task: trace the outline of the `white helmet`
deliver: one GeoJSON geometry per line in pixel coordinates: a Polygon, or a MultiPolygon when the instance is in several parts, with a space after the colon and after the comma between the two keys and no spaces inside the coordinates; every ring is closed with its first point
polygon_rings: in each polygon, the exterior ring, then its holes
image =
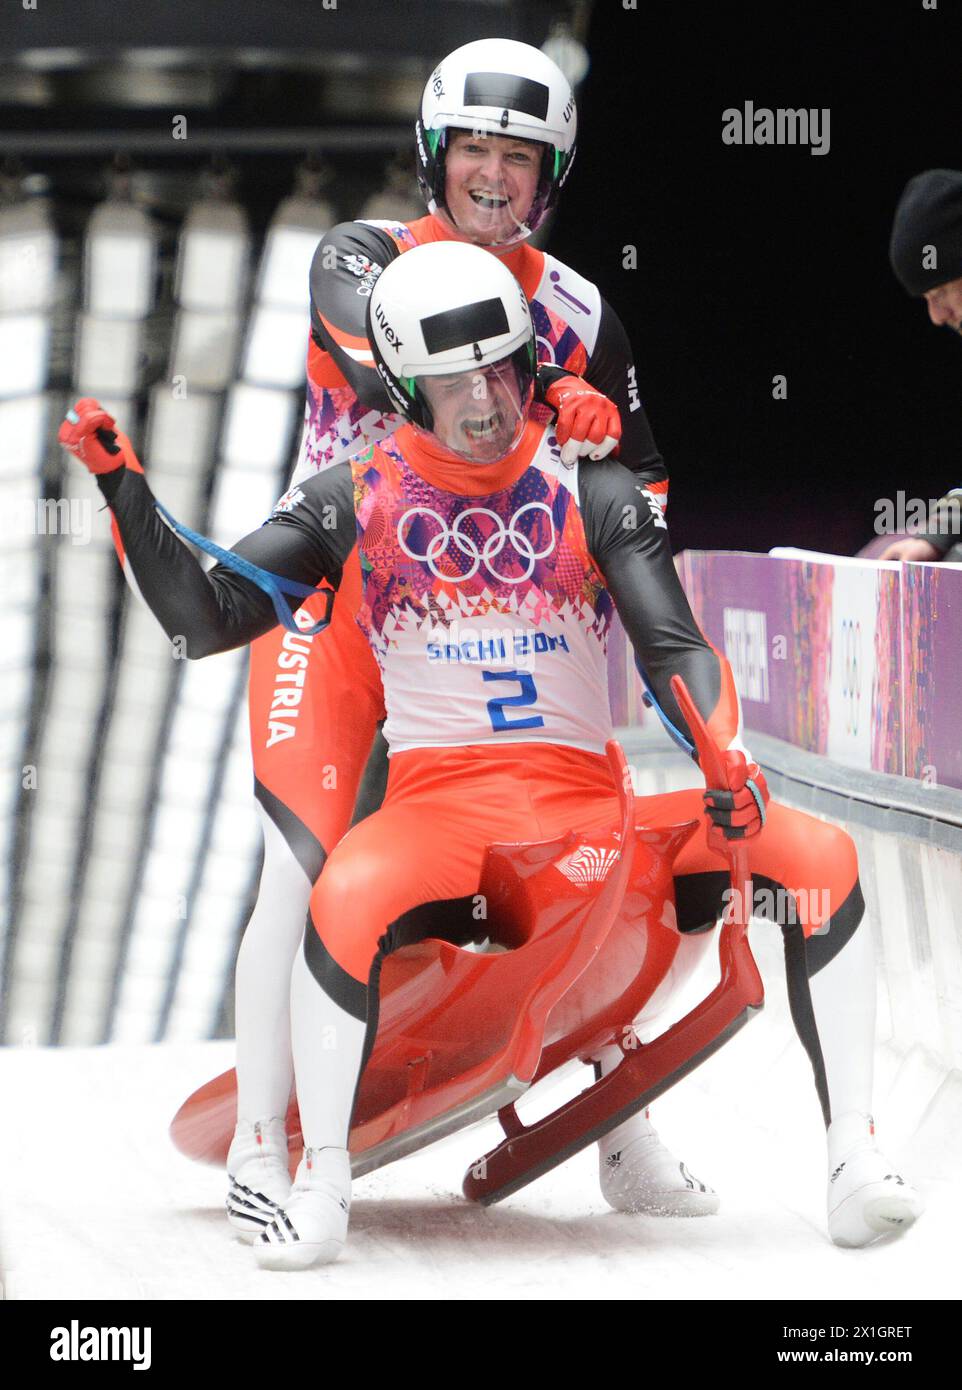
{"type": "MultiPolygon", "coordinates": [[[[377,279],[368,303],[368,335],[375,363],[395,408],[414,424],[428,431],[434,430],[434,416],[421,382],[426,378],[466,373],[479,377],[496,364],[510,372],[518,419],[512,421],[513,438],[517,438],[526,420],[537,365],[534,331],[529,306],[521,285],[499,259],[479,247],[459,242],[436,242],[413,248],[393,260],[377,279]]],[[[471,450],[448,445],[472,458],[471,450]]]]}
{"type": "Polygon", "coordinates": [[[538,188],[525,221],[519,225],[511,240],[521,240],[537,229],[553,206],[575,158],[577,116],[573,92],[561,69],[541,50],[513,40],[487,38],[463,46],[444,58],[430,77],[424,91],[416,128],[419,185],[430,212],[447,211],[445,200],[446,130],[454,128],[535,141],[545,145],[538,188]]]}

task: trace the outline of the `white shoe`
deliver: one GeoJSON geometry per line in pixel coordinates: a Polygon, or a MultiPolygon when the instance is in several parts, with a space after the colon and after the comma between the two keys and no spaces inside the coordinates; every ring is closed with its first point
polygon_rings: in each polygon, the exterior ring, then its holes
{"type": "Polygon", "coordinates": [[[675,1217],[693,1217],[715,1214],[721,1202],[716,1192],[691,1174],[685,1165],[666,1148],[645,1115],[623,1125],[599,1142],[599,1178],[602,1195],[616,1211],[675,1217]],[[625,1130],[639,1128],[640,1132],[626,1137],[625,1130]]]}
{"type": "Polygon", "coordinates": [[[228,1153],[227,1164],[229,1187],[226,1203],[228,1221],[233,1229],[250,1242],[266,1228],[289,1196],[291,1184],[288,1162],[288,1146],[284,1119],[274,1118],[263,1122],[239,1121],[228,1153]]]}
{"type": "Polygon", "coordinates": [[[289,1200],[257,1239],[254,1246],[257,1263],[262,1268],[288,1270],[303,1269],[315,1264],[331,1263],[338,1258],[346,1239],[350,1206],[351,1180],[350,1156],[345,1148],[306,1149],[297,1172],[289,1200]]]}
{"type": "Polygon", "coordinates": [[[874,1125],[869,1116],[843,1116],[829,1127],[828,1231],[833,1243],[845,1247],[862,1247],[886,1235],[900,1235],[923,1213],[924,1204],[920,1194],[902,1178],[874,1144],[874,1125]],[[852,1138],[860,1130],[860,1137],[852,1138]]]}

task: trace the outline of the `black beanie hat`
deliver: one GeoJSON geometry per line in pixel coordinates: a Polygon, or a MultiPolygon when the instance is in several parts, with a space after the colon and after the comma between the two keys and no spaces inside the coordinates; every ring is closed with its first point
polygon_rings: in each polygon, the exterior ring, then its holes
{"type": "Polygon", "coordinates": [[[936,169],[923,172],[909,180],[897,205],[890,242],[889,257],[895,274],[909,294],[916,296],[962,276],[962,172],[946,169],[936,169]]]}

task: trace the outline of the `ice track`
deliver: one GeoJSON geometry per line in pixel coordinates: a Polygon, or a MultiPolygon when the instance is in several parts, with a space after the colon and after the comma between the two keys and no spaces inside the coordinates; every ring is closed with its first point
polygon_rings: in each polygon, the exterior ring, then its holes
{"type": "Polygon", "coordinates": [[[876,1110],[881,1140],[890,1157],[921,1186],[929,1208],[922,1221],[900,1241],[854,1252],[832,1248],[824,1233],[824,1141],[810,1071],[788,1021],[777,932],[757,922],[751,934],[768,990],[767,1010],[653,1111],[664,1140],[723,1196],[717,1217],[680,1221],[618,1215],[608,1209],[598,1192],[594,1146],[497,1207],[469,1206],[459,1194],[463,1169],[492,1143],[497,1129],[490,1122],[356,1182],[351,1237],[343,1261],[324,1270],[284,1275],[256,1269],[250,1249],[231,1234],[223,1214],[224,1175],[181,1158],[165,1133],[174,1110],[193,1088],[233,1062],[232,1043],[81,1049],[10,1048],[0,1051],[0,1086],[6,1123],[0,1155],[0,1256],[5,1297],[15,1299],[530,1299],[955,1298],[961,1290],[956,1256],[962,1240],[958,1181],[962,1078],[940,1069],[920,1051],[902,1057],[884,1048],[877,1055],[876,1110]]]}

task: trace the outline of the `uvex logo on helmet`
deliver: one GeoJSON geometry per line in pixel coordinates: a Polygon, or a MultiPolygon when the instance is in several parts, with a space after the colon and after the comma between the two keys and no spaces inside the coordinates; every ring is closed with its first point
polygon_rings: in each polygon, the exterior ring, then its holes
{"type": "Polygon", "coordinates": [[[418,152],[422,167],[428,167],[428,156],[426,151],[422,134],[422,124],[420,119],[418,119],[415,126],[418,152]]]}
{"type": "Polygon", "coordinates": [[[374,305],[374,313],[376,321],[380,326],[383,331],[386,342],[390,345],[394,347],[395,351],[399,351],[404,344],[395,331],[388,322],[380,304],[374,305]]]}
{"type": "Polygon", "coordinates": [[[410,414],[411,401],[406,398],[398,385],[396,380],[383,362],[378,359],[376,366],[378,372],[388,391],[389,395],[402,414],[406,415],[410,414]]]}

